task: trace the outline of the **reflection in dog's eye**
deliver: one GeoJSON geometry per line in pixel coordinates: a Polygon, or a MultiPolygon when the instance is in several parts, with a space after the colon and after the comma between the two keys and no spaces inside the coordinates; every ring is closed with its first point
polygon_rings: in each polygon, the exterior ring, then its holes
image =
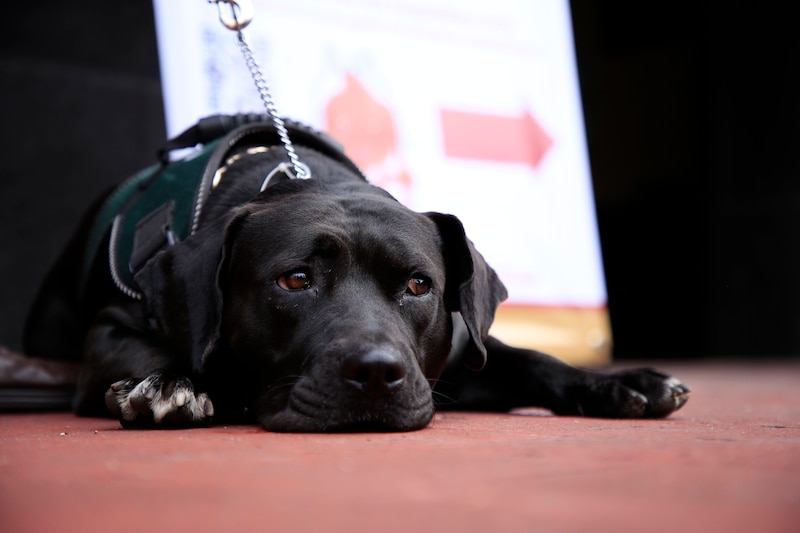
{"type": "Polygon", "coordinates": [[[282,289],[290,291],[295,291],[307,289],[311,286],[311,275],[306,269],[299,269],[287,272],[278,277],[276,281],[277,283],[282,289]]]}
{"type": "Polygon", "coordinates": [[[421,296],[425,294],[430,290],[431,286],[431,282],[429,278],[422,276],[414,275],[408,280],[407,285],[407,293],[417,296],[421,296]]]}

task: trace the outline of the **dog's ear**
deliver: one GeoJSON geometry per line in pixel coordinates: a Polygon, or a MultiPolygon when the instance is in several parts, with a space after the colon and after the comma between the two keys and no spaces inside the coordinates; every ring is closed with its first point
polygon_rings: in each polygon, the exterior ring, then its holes
{"type": "Polygon", "coordinates": [[[462,223],[455,216],[436,213],[425,214],[437,224],[441,238],[446,272],[445,302],[451,312],[460,312],[467,326],[471,341],[467,349],[466,364],[470,369],[479,370],[486,364],[486,350],[484,343],[498,306],[507,296],[507,291],[495,272],[488,264],[466,236],[462,223]]]}
{"type": "Polygon", "coordinates": [[[170,349],[190,358],[192,368],[196,371],[201,370],[209,354],[214,350],[220,334],[222,303],[221,276],[226,264],[229,245],[240,223],[250,211],[242,207],[191,236],[182,242],[167,248],[156,255],[135,275],[135,281],[143,293],[150,319],[155,321],[154,325],[170,349]]]}

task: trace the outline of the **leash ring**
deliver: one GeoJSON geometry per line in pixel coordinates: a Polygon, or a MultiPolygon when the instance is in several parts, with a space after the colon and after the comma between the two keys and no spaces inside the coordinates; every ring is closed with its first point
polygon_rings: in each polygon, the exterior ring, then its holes
{"type": "Polygon", "coordinates": [[[254,9],[251,0],[209,0],[209,3],[214,3],[218,5],[219,16],[220,20],[225,27],[233,31],[241,31],[250,24],[254,15],[254,9]],[[222,7],[223,2],[230,6],[230,12],[224,11],[222,7]]]}

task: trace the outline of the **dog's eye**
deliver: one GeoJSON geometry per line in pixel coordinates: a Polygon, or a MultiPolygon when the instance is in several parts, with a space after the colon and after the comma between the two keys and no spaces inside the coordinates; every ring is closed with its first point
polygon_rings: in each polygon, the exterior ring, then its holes
{"type": "Polygon", "coordinates": [[[429,292],[431,285],[431,280],[424,276],[415,274],[408,280],[407,284],[406,293],[416,296],[421,296],[429,292]]]}
{"type": "Polygon", "coordinates": [[[296,291],[308,289],[311,285],[311,275],[306,269],[299,269],[287,272],[278,277],[276,281],[279,287],[288,291],[296,291]]]}

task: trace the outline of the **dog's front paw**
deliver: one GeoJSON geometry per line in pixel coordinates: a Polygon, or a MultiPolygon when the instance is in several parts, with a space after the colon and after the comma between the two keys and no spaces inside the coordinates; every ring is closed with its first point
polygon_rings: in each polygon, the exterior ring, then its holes
{"type": "Polygon", "coordinates": [[[633,405],[628,407],[621,406],[619,416],[628,417],[659,418],[665,417],[682,407],[688,400],[691,389],[676,378],[649,368],[619,371],[606,376],[620,385],[630,393],[633,405]]]}
{"type": "Polygon", "coordinates": [[[173,377],[162,371],[156,371],[144,379],[134,378],[119,381],[111,385],[105,396],[105,401],[108,408],[121,422],[125,428],[148,428],[161,427],[168,428],[205,426],[209,424],[214,413],[214,408],[208,396],[204,393],[196,394],[190,380],[183,377],[173,377]]]}

